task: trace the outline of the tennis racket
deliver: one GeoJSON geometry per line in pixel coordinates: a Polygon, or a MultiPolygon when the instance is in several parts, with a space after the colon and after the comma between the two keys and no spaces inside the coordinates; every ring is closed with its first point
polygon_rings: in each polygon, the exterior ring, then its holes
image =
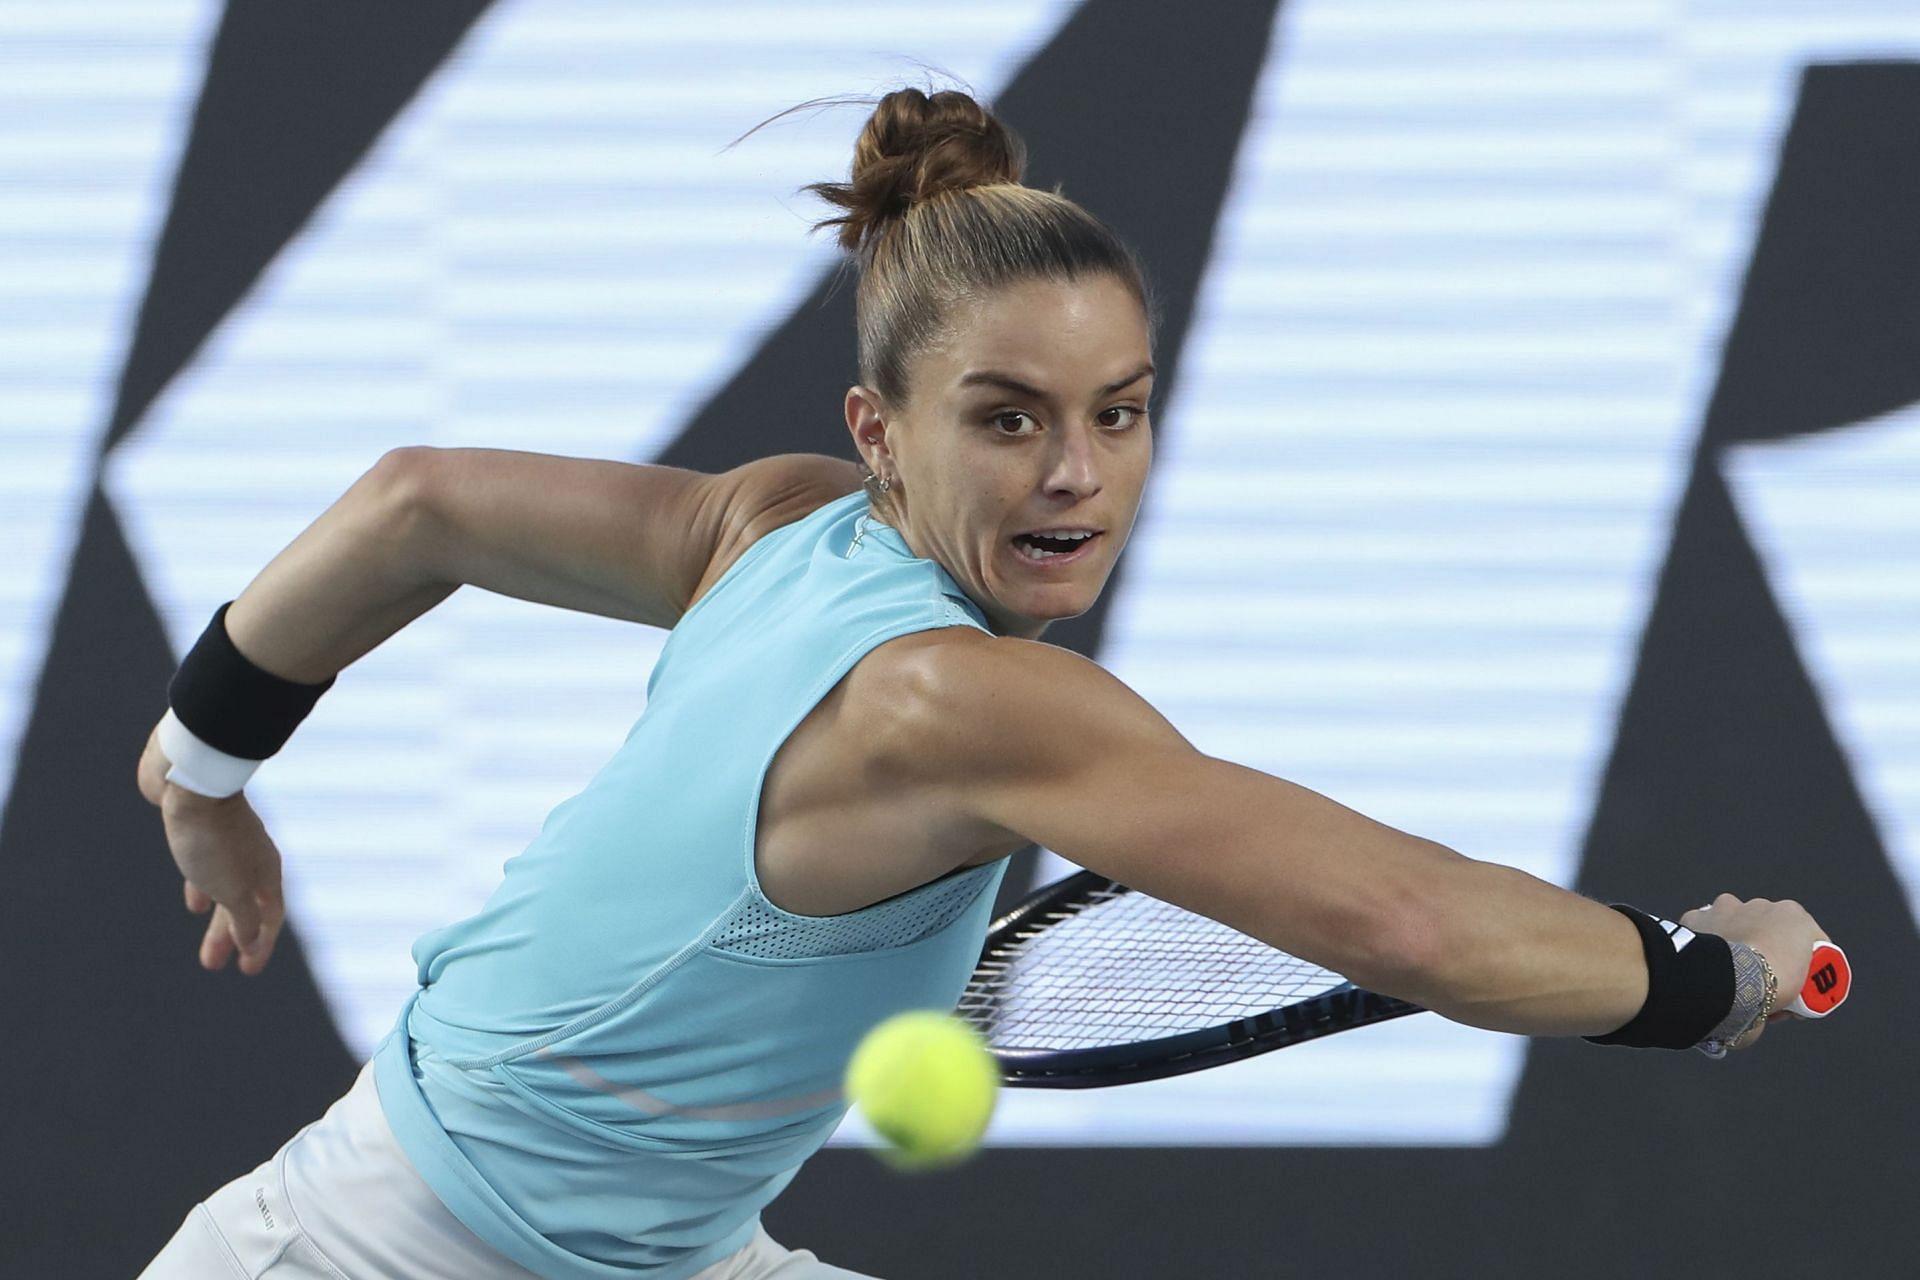
{"type": "Polygon", "coordinates": [[[955,1010],[986,1038],[1008,1086],[1060,1089],[1102,1087],[1150,1080],[1206,1069],[1338,1032],[1423,1011],[1420,1006],[1358,988],[1341,976],[1212,920],[1083,870],[1033,894],[993,924],[976,969],[955,1010]]]}
{"type": "MultiPolygon", "coordinates": [[[[1421,1006],[1356,987],[1340,975],[1209,919],[1084,869],[1036,892],[995,923],[955,1012],[984,1035],[1008,1086],[1061,1089],[1103,1087],[1169,1077],[1233,1062],[1310,1040],[1424,1011],[1421,1006]]],[[[1840,948],[1822,940],[1801,993],[1784,1008],[1802,1017],[1823,1017],[1844,1001],[1850,989],[1850,971],[1840,948]]]]}

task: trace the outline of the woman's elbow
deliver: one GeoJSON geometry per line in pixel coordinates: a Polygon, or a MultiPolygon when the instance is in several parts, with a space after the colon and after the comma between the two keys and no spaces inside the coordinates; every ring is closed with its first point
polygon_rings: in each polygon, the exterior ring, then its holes
{"type": "Polygon", "coordinates": [[[360,538],[378,544],[383,559],[396,568],[404,566],[408,577],[432,577],[437,552],[438,496],[444,483],[445,451],[427,446],[407,446],[388,451],[349,489],[335,509],[358,533],[360,538]]]}
{"type": "Polygon", "coordinates": [[[392,530],[409,530],[421,525],[432,517],[436,509],[436,499],[443,481],[447,451],[428,446],[397,447],[385,453],[354,487],[372,517],[392,530]]]}
{"type": "Polygon", "coordinates": [[[348,494],[368,506],[403,519],[427,507],[432,493],[438,458],[444,451],[428,446],[401,446],[387,451],[355,484],[348,494]]]}

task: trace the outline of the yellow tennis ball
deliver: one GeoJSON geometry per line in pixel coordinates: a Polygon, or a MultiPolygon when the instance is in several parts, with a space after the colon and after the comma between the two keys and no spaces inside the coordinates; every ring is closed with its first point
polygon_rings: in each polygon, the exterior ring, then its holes
{"type": "Polygon", "coordinates": [[[975,1151],[991,1118],[999,1086],[999,1071],[982,1038],[970,1025],[950,1014],[929,1010],[914,1010],[895,1015],[875,1026],[862,1040],[848,1064],[844,1089],[874,1129],[892,1145],[879,1151],[883,1158],[901,1169],[921,1169],[954,1164],[975,1151]]]}

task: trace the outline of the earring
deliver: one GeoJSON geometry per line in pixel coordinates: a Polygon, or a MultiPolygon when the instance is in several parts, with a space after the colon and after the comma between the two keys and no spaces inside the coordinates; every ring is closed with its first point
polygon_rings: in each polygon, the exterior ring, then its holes
{"type": "Polygon", "coordinates": [[[877,477],[871,470],[864,470],[863,483],[876,482],[878,490],[884,493],[890,490],[890,480],[877,477]]]}

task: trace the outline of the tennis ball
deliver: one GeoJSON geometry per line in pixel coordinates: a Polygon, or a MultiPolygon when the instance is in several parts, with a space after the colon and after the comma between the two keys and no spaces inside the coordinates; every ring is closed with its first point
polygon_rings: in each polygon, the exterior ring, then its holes
{"type": "Polygon", "coordinates": [[[847,1067],[844,1090],[874,1129],[892,1145],[878,1151],[887,1162],[906,1171],[955,1164],[976,1150],[993,1111],[999,1086],[999,1070],[983,1039],[971,1026],[951,1014],[929,1010],[914,1010],[895,1015],[875,1026],[860,1042],[847,1067]]]}

